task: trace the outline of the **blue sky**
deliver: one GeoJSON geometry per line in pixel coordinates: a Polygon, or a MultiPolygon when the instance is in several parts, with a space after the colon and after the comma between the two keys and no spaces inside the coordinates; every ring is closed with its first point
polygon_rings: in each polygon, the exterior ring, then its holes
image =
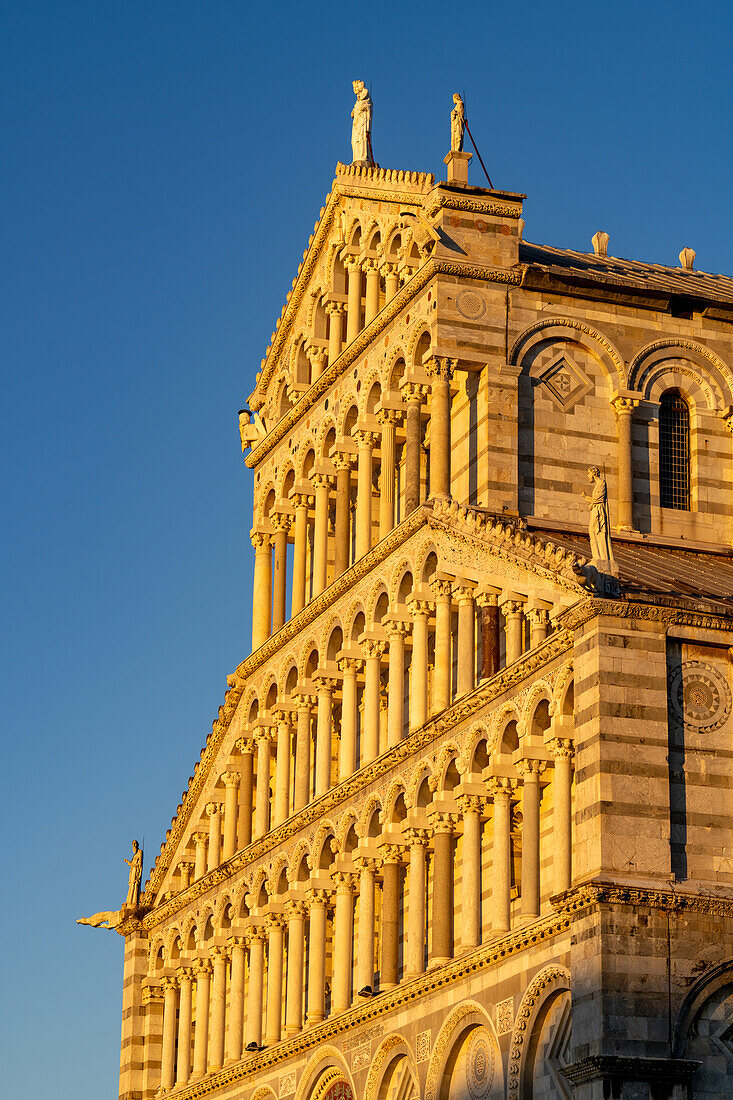
{"type": "Polygon", "coordinates": [[[351,80],[358,76],[373,85],[375,155],[382,166],[443,172],[453,90],[465,91],[471,126],[496,187],[526,192],[526,239],[585,249],[597,227],[610,232],[612,254],[674,264],[683,244],[695,247],[702,270],[732,272],[729,3],[435,3],[119,2],[0,3],[0,205],[2,401],[2,635],[5,888],[0,1033],[4,1096],[89,1100],[116,1095],[121,995],[122,939],[75,925],[76,916],[117,906],[124,896],[130,839],[145,837],[147,858],[154,856],[224,694],[226,676],[249,651],[251,482],[239,450],[237,419],[339,159],[350,159],[351,80]]]}

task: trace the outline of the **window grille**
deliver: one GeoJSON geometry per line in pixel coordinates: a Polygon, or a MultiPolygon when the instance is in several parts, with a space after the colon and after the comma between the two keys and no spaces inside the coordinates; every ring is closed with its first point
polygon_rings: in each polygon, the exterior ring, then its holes
{"type": "Polygon", "coordinates": [[[687,404],[678,389],[671,389],[662,394],[660,404],[659,427],[660,462],[660,502],[662,507],[689,511],[690,503],[689,412],[687,404]]]}

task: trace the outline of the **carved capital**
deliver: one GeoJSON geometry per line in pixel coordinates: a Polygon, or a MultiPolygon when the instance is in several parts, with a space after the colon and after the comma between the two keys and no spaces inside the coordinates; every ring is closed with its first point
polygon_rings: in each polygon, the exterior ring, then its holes
{"type": "Polygon", "coordinates": [[[168,991],[171,990],[175,991],[178,987],[178,980],[176,976],[170,975],[165,975],[160,979],[164,994],[168,991]]]}
{"type": "Polygon", "coordinates": [[[410,847],[418,847],[427,848],[429,841],[429,833],[428,829],[410,828],[404,832],[404,836],[410,847]]]}
{"type": "Polygon", "coordinates": [[[411,595],[407,599],[408,609],[413,619],[419,618],[421,616],[428,617],[432,609],[428,601],[418,599],[411,595]]]}
{"type": "Polygon", "coordinates": [[[404,855],[403,850],[398,844],[388,844],[381,846],[380,851],[383,864],[402,864],[404,861],[404,855]]]}
{"type": "Polygon", "coordinates": [[[254,736],[255,742],[258,748],[268,746],[272,743],[272,733],[269,727],[263,726],[259,726],[255,729],[254,736]]]}
{"type": "Polygon", "coordinates": [[[453,587],[453,595],[455,600],[458,604],[471,603],[474,601],[475,589],[473,585],[457,582],[453,587]]]}
{"type": "Polygon", "coordinates": [[[260,926],[252,925],[246,929],[244,936],[247,946],[250,950],[254,945],[264,945],[266,937],[264,929],[260,926]]]}
{"type": "Polygon", "coordinates": [[[269,550],[271,545],[271,536],[267,532],[256,530],[252,531],[250,536],[252,544],[256,552],[260,552],[264,550],[269,550]]]}
{"type": "Polygon", "coordinates": [[[445,833],[452,835],[458,822],[458,815],[453,813],[438,812],[433,819],[433,834],[445,833]]]}
{"type": "Polygon", "coordinates": [[[452,594],[452,586],[450,581],[446,579],[435,579],[430,580],[429,585],[433,592],[436,599],[441,597],[445,598],[446,597],[450,598],[452,594]]]}
{"type": "Polygon", "coordinates": [[[362,649],[366,659],[377,657],[381,658],[381,656],[385,653],[386,647],[385,643],[383,641],[374,639],[367,639],[362,644],[362,649]]]}
{"type": "Polygon", "coordinates": [[[516,782],[510,778],[502,777],[491,777],[488,781],[487,786],[489,795],[495,800],[504,796],[511,797],[515,791],[516,787],[516,782]]]}
{"type": "Polygon", "coordinates": [[[404,401],[408,404],[415,404],[419,406],[422,402],[427,392],[427,387],[418,383],[408,382],[402,384],[400,388],[404,401]]]}
{"type": "Polygon", "coordinates": [[[525,758],[518,761],[516,765],[517,771],[526,780],[539,779],[540,775],[545,771],[547,761],[528,758],[525,758]]]}
{"type": "Polygon", "coordinates": [[[332,483],[332,478],[325,474],[312,474],[310,478],[311,484],[315,490],[324,489],[329,490],[332,483]]]}
{"type": "Polygon", "coordinates": [[[358,875],[348,872],[336,872],[331,875],[331,878],[336,887],[337,894],[352,893],[356,892],[358,885],[358,875]]]}
{"type": "Polygon", "coordinates": [[[402,420],[402,415],[398,410],[382,408],[377,415],[379,423],[384,427],[389,426],[395,426],[402,420]]]}
{"type": "Polygon", "coordinates": [[[192,983],[194,980],[194,971],[192,966],[179,966],[177,970],[177,975],[179,982],[181,985],[185,982],[192,983]]]}
{"type": "Polygon", "coordinates": [[[207,803],[205,809],[206,813],[209,817],[214,816],[220,813],[222,809],[222,805],[218,802],[214,801],[207,803]]]}
{"type": "Polygon", "coordinates": [[[255,743],[253,738],[249,737],[240,737],[235,743],[235,747],[241,755],[250,754],[250,755],[254,754],[255,748],[255,743]]]}
{"type": "Polygon", "coordinates": [[[279,512],[273,512],[270,517],[270,522],[274,530],[289,532],[291,525],[291,521],[290,516],[285,513],[279,512]]]}
{"type": "Polygon", "coordinates": [[[345,313],[346,309],[346,304],[342,302],[332,301],[328,301],[325,306],[326,313],[330,315],[336,315],[345,313]]]}
{"type": "Polygon", "coordinates": [[[352,437],[356,440],[359,447],[367,447],[371,450],[378,440],[378,436],[376,432],[365,430],[358,430],[352,433],[352,437]]]}
{"type": "Polygon", "coordinates": [[[368,873],[375,874],[379,864],[377,858],[361,856],[355,859],[354,862],[360,873],[368,873]]]}
{"type": "Polygon", "coordinates": [[[484,814],[488,800],[482,796],[462,794],[457,799],[460,810],[464,815],[470,813],[475,813],[480,816],[484,814]]]}
{"type": "Polygon", "coordinates": [[[196,846],[197,847],[205,845],[208,839],[208,834],[200,831],[192,834],[192,838],[196,846]]]}
{"type": "Polygon", "coordinates": [[[271,913],[266,915],[265,922],[265,928],[268,935],[278,931],[283,932],[286,927],[286,921],[283,915],[271,913]]]}
{"type": "Polygon", "coordinates": [[[641,404],[639,399],[616,395],[611,399],[611,403],[615,411],[618,416],[625,415],[631,415],[636,408],[641,404]]]}
{"type": "Polygon", "coordinates": [[[426,367],[427,375],[436,381],[450,382],[457,365],[457,359],[434,356],[428,360],[426,367]]]}
{"type": "Polygon", "coordinates": [[[312,888],[308,890],[308,901],[311,907],[322,907],[327,908],[331,901],[331,894],[328,890],[320,888],[312,888]]]}
{"type": "Polygon", "coordinates": [[[289,920],[300,919],[304,919],[307,917],[308,907],[305,901],[292,899],[286,902],[285,907],[286,914],[289,920]]]}
{"type": "Polygon", "coordinates": [[[502,605],[503,612],[506,619],[520,617],[524,612],[524,602],[517,600],[507,600],[502,605]]]}
{"type": "Polygon", "coordinates": [[[301,693],[297,696],[297,700],[295,706],[296,711],[310,711],[316,706],[317,698],[314,694],[308,693],[301,693]]]}
{"type": "Polygon", "coordinates": [[[338,662],[338,667],[342,673],[351,672],[358,673],[362,665],[362,660],[355,658],[341,658],[338,662]]]}
{"type": "Polygon", "coordinates": [[[211,952],[214,961],[214,965],[225,963],[229,960],[230,952],[228,945],[216,945],[211,948],[211,952]]]}
{"type": "Polygon", "coordinates": [[[196,980],[209,979],[213,971],[213,968],[211,964],[208,960],[198,960],[194,967],[194,972],[196,980]]]}
{"type": "Polygon", "coordinates": [[[530,623],[536,626],[541,625],[546,627],[549,623],[549,612],[545,609],[537,607],[532,607],[525,612],[526,616],[530,623]]]}
{"type": "Polygon", "coordinates": [[[547,748],[552,752],[555,757],[563,757],[572,758],[574,755],[574,743],[570,738],[557,737],[547,742],[547,748]]]}
{"type": "Polygon", "coordinates": [[[233,771],[229,771],[222,774],[221,778],[227,788],[235,787],[236,789],[240,784],[240,776],[239,772],[233,771]]]}

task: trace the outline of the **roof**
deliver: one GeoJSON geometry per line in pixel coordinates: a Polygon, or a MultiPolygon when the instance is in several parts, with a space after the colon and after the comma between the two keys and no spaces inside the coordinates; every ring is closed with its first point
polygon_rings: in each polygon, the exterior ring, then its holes
{"type": "Polygon", "coordinates": [[[733,304],[733,277],[612,257],[580,252],[519,241],[519,261],[563,279],[573,278],[626,289],[631,288],[663,295],[679,295],[733,304]]]}
{"type": "MultiPolygon", "coordinates": [[[[614,556],[619,569],[619,582],[622,596],[630,599],[663,598],[665,602],[677,602],[696,606],[696,610],[703,610],[699,604],[713,605],[716,611],[733,612],[733,552],[723,553],[696,551],[652,545],[638,540],[624,540],[614,536],[613,541],[614,556]]],[[[590,557],[589,537],[578,534],[569,534],[531,527],[531,532],[586,558],[590,557]]]]}

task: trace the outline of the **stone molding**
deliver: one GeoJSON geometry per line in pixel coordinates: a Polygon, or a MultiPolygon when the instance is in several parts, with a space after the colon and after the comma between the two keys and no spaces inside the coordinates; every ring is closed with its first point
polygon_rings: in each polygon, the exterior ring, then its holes
{"type": "Polygon", "coordinates": [[[561,1067],[561,1072],[573,1084],[587,1083],[597,1079],[603,1080],[660,1082],[673,1083],[689,1083],[692,1076],[702,1063],[691,1059],[634,1057],[613,1055],[596,1055],[584,1059],[569,1066],[561,1067]]]}

